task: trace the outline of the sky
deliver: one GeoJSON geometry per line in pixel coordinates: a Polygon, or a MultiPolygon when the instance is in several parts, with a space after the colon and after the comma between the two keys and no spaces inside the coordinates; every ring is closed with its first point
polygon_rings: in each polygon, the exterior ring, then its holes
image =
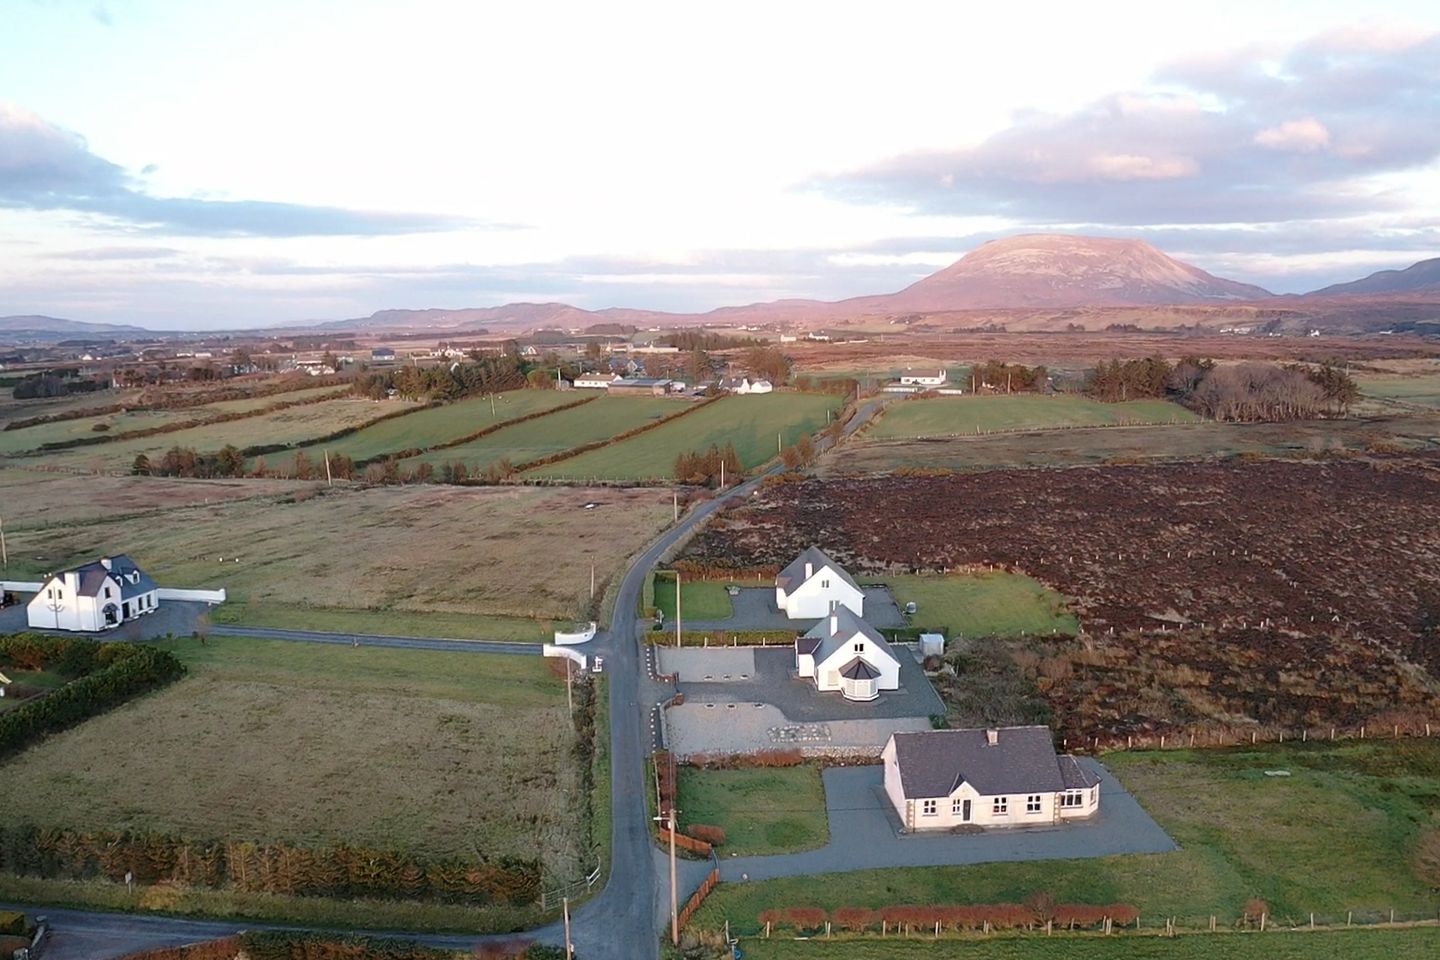
{"type": "Polygon", "coordinates": [[[362,316],[379,309],[484,306],[535,300],[690,312],[791,296],[828,299],[898,290],[994,237],[1035,231],[1137,237],[1214,274],[1295,293],[1440,255],[1440,3],[1426,2],[1007,3],[891,2],[501,3],[343,0],[0,0],[0,316],[31,313],[165,329],[221,329],[362,316]]]}

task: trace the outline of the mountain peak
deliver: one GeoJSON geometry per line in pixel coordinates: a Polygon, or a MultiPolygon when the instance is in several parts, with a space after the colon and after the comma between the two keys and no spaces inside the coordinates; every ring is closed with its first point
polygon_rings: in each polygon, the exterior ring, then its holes
{"type": "Polygon", "coordinates": [[[954,310],[982,308],[1159,305],[1262,299],[1272,295],[1259,287],[1220,278],[1170,257],[1143,240],[1058,234],[1025,234],[986,242],[946,268],[892,296],[895,308],[913,310],[954,310]]]}
{"type": "Polygon", "coordinates": [[[1398,294],[1440,291],[1440,258],[1431,258],[1416,263],[1402,270],[1384,270],[1355,281],[1328,286],[1306,295],[1320,297],[1337,295],[1376,294],[1398,294]]]}

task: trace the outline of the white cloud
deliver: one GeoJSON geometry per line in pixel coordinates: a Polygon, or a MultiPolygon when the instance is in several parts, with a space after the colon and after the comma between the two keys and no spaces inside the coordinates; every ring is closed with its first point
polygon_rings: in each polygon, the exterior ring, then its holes
{"type": "Polygon", "coordinates": [[[1254,142],[1261,146],[1276,150],[1307,152],[1329,147],[1331,140],[1330,132],[1323,123],[1313,118],[1306,118],[1298,120],[1290,120],[1262,130],[1255,135],[1254,142]]]}

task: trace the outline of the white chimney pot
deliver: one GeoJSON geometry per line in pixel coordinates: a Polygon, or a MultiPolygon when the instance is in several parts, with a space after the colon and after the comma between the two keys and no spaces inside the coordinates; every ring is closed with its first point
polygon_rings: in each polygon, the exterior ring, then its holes
{"type": "Polygon", "coordinates": [[[998,729],[986,729],[987,744],[991,746],[996,746],[998,743],[998,729]]]}

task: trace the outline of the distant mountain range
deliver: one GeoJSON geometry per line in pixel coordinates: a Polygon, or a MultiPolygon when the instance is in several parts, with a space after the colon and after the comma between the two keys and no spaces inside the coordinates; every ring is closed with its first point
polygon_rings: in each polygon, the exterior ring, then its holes
{"type": "Polygon", "coordinates": [[[8,339],[16,340],[39,339],[54,339],[56,335],[72,335],[77,337],[92,334],[108,339],[149,335],[154,332],[135,326],[78,321],[39,315],[0,316],[0,333],[8,339]]]}
{"type": "MultiPolygon", "coordinates": [[[[784,300],[721,308],[695,315],[620,308],[587,310],[563,303],[514,303],[496,307],[449,309],[386,309],[364,317],[270,329],[276,333],[304,330],[462,333],[482,329],[519,332],[545,327],[577,328],[609,323],[642,326],[786,322],[812,327],[862,317],[908,318],[914,315],[977,312],[1014,316],[1016,329],[1054,329],[1081,313],[1171,308],[1172,324],[1196,322],[1207,308],[1215,308],[1217,318],[1248,319],[1278,310],[1293,323],[1311,320],[1328,329],[1374,329],[1386,326],[1388,303],[1403,304],[1392,309],[1395,319],[1426,322],[1416,311],[1418,303],[1440,303],[1440,258],[1422,261],[1404,270],[1389,270],[1301,295],[1277,296],[1260,287],[1221,278],[1171,257],[1144,241],[1067,235],[1030,234],[989,241],[955,263],[895,293],[836,301],[784,300]]],[[[133,336],[148,333],[142,329],[37,317],[0,317],[0,334],[95,334],[133,336]]],[[[1138,312],[1128,321],[1145,325],[1145,316],[1138,312]]]]}

